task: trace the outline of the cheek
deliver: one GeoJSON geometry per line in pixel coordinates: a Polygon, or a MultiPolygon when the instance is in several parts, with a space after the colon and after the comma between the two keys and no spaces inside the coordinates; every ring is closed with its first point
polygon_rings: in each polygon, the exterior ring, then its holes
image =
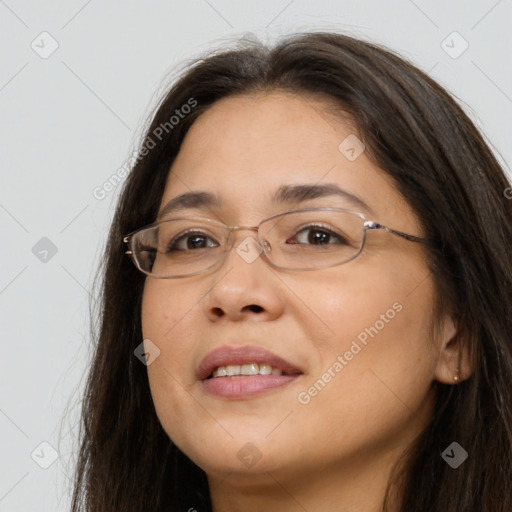
{"type": "Polygon", "coordinates": [[[191,289],[185,290],[164,281],[148,280],[145,285],[142,302],[142,331],[144,339],[148,339],[159,348],[159,355],[147,368],[152,397],[156,408],[157,414],[164,427],[176,423],[177,412],[182,404],[188,402],[186,389],[193,383],[190,374],[184,371],[186,361],[190,365],[190,357],[191,347],[182,339],[184,335],[193,333],[193,322],[194,308],[198,306],[199,299],[198,294],[194,294],[191,289]]]}
{"type": "Polygon", "coordinates": [[[314,412],[321,417],[328,413],[333,423],[345,425],[358,438],[365,438],[395,435],[423,406],[428,408],[432,379],[437,358],[435,349],[429,336],[432,314],[433,289],[430,281],[424,281],[422,272],[417,272],[414,279],[375,273],[369,281],[360,280],[358,286],[348,285],[340,291],[337,287],[327,288],[328,293],[315,295],[314,300],[321,304],[322,318],[334,332],[316,346],[322,351],[322,367],[317,370],[309,383],[311,387],[303,389],[307,395],[302,395],[304,401],[309,399],[310,415],[314,412]]]}
{"type": "Polygon", "coordinates": [[[142,300],[142,329],[144,338],[164,341],[172,337],[172,333],[177,329],[180,323],[198,303],[201,297],[194,291],[194,287],[183,287],[177,286],[164,280],[147,279],[144,288],[142,300]]]}
{"type": "Polygon", "coordinates": [[[402,268],[396,273],[382,271],[359,273],[355,264],[354,272],[342,282],[327,279],[325,286],[308,287],[308,304],[314,305],[315,316],[308,315],[309,320],[304,320],[303,327],[321,355],[319,364],[312,373],[311,386],[319,379],[327,382],[324,392],[323,382],[319,383],[318,397],[323,396],[318,402],[319,407],[329,406],[335,413],[334,403],[349,405],[353,408],[353,418],[360,418],[361,405],[379,409],[379,405],[393,403],[417,403],[423,399],[430,387],[437,358],[435,346],[429,335],[431,326],[434,295],[431,281],[425,278],[426,270],[418,268],[402,268]],[[317,328],[320,320],[324,328],[321,334],[317,328]]]}
{"type": "MultiPolygon", "coordinates": [[[[327,275],[320,280],[317,275],[310,280],[288,281],[287,285],[301,301],[297,303],[297,309],[292,311],[311,341],[316,344],[317,349],[336,355],[345,349],[349,349],[352,340],[358,339],[364,344],[365,338],[370,339],[378,334],[380,336],[386,332],[393,336],[393,331],[398,335],[405,326],[414,330],[421,328],[422,316],[427,317],[430,297],[424,297],[426,289],[416,294],[410,292],[418,283],[418,279],[406,277],[407,271],[399,275],[391,274],[387,268],[381,271],[377,268],[368,273],[368,265],[359,267],[354,263],[350,273],[334,276],[327,275]]],[[[397,340],[403,336],[397,336],[397,340]]]]}

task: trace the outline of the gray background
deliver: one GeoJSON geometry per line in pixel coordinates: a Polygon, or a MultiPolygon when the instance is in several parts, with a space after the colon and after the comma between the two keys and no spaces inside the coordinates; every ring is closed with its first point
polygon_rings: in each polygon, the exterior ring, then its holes
{"type": "Polygon", "coordinates": [[[120,187],[98,199],[92,194],[129,159],[142,123],[162,86],[164,76],[180,63],[235,36],[251,32],[269,43],[285,33],[310,29],[338,30],[385,44],[409,58],[457,96],[491,142],[502,165],[512,162],[512,65],[512,0],[451,1],[441,0],[292,1],[288,0],[261,1],[195,0],[187,2],[110,2],[75,0],[69,2],[0,0],[0,141],[0,222],[1,229],[0,316],[2,352],[0,365],[0,511],[63,511],[69,509],[70,480],[83,374],[89,360],[88,331],[88,309],[89,293],[120,187]]]}

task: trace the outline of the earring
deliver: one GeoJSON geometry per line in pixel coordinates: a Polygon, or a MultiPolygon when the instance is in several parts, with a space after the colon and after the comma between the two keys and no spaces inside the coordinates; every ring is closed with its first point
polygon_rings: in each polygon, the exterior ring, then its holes
{"type": "Polygon", "coordinates": [[[458,368],[457,367],[456,374],[453,379],[454,379],[454,380],[456,383],[459,379],[458,372],[459,374],[460,369],[458,368]]]}

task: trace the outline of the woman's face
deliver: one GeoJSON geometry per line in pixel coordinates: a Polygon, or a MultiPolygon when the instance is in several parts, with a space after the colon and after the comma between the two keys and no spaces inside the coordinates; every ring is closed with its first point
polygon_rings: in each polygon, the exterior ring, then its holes
{"type": "MultiPolygon", "coordinates": [[[[261,474],[271,471],[284,478],[313,470],[352,471],[371,462],[379,464],[394,457],[424,428],[432,410],[433,380],[449,379],[441,363],[442,346],[453,334],[453,324],[442,321],[438,339],[430,338],[434,293],[423,246],[382,231],[369,231],[363,254],[346,264],[312,271],[286,271],[269,266],[263,257],[246,258],[237,247],[248,249],[247,238],[256,238],[255,231],[236,231],[235,244],[221,267],[201,275],[176,279],[146,278],[142,309],[143,336],[157,346],[161,353],[147,368],[156,411],[165,431],[183,452],[215,479],[227,474],[261,474]],[[217,349],[241,349],[243,363],[266,363],[246,347],[264,350],[285,360],[300,373],[291,377],[229,376],[200,379],[198,373],[204,358],[217,349]],[[254,391],[262,377],[270,388],[254,391]]],[[[358,144],[350,125],[321,112],[326,106],[316,100],[280,93],[234,97],[217,102],[193,124],[169,173],[160,209],[179,194],[202,191],[217,195],[218,205],[181,209],[179,215],[220,219],[228,225],[254,226],[269,216],[294,209],[312,207],[337,207],[360,211],[366,218],[410,234],[422,236],[421,228],[413,213],[386,174],[374,165],[358,144]],[[327,195],[300,201],[274,203],[273,194],[282,186],[333,184],[369,205],[368,212],[344,195],[327,195]]],[[[211,364],[231,360],[220,357],[211,364]]]]}

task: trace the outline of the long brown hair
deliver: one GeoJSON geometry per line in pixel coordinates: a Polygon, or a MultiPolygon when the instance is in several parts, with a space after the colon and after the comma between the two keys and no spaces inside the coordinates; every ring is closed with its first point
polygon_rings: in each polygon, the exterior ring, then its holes
{"type": "Polygon", "coordinates": [[[403,511],[428,512],[510,512],[512,508],[512,279],[511,251],[512,231],[512,202],[503,195],[510,184],[484,139],[454,99],[431,78],[388,49],[344,35],[323,32],[292,35],[270,48],[253,41],[243,41],[235,48],[214,52],[194,61],[169,88],[152,115],[141,144],[141,155],[124,183],[111,228],[101,268],[101,301],[94,313],[99,319],[99,331],[94,333],[94,356],[89,372],[82,409],[79,452],[74,479],[73,512],[208,511],[211,507],[206,474],[173,444],[159,423],[152,401],[146,368],[134,355],[134,349],[142,342],[141,305],[144,277],[125,255],[122,236],[155,220],[170,167],[191,124],[215,102],[230,95],[279,90],[328,98],[352,117],[373,161],[386,172],[419,218],[426,237],[438,240],[439,249],[430,249],[429,261],[436,290],[438,312],[447,307],[453,310],[476,365],[471,377],[455,386],[436,383],[436,403],[432,420],[411,449],[404,472],[396,476],[403,511]],[[455,440],[470,454],[461,466],[452,470],[440,455],[455,440]],[[169,120],[185,104],[194,106],[175,123],[169,120]]]}

